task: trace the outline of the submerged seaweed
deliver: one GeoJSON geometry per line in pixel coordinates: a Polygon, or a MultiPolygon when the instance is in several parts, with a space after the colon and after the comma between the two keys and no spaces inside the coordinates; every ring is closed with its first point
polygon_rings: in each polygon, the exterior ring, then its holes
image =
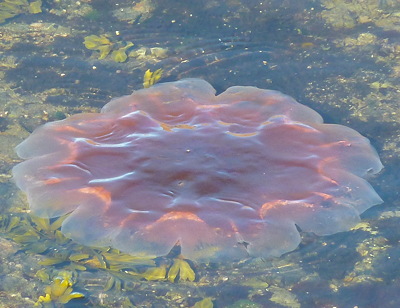
{"type": "Polygon", "coordinates": [[[148,88],[158,82],[161,77],[162,77],[163,71],[162,69],[157,69],[157,70],[153,72],[149,69],[145,72],[143,79],[143,86],[144,88],[148,88]]]}
{"type": "Polygon", "coordinates": [[[38,300],[35,304],[35,306],[49,307],[53,307],[53,304],[57,303],[64,304],[68,303],[70,300],[84,297],[84,294],[77,292],[73,292],[74,281],[72,278],[72,274],[67,272],[62,272],[60,276],[55,277],[51,282],[52,283],[45,288],[45,296],[39,296],[38,300]]]}
{"type": "Polygon", "coordinates": [[[37,14],[42,12],[41,8],[42,2],[41,0],[30,1],[24,0],[5,0],[2,2],[0,2],[0,24],[3,23],[7,20],[16,16],[20,14],[25,13],[37,14]]]}

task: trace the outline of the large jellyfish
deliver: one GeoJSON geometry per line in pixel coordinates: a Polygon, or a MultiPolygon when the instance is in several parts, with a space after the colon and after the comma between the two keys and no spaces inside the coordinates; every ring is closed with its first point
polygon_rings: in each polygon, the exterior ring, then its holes
{"type": "Polygon", "coordinates": [[[74,115],[64,120],[48,123],[37,129],[17,147],[17,154],[25,160],[12,170],[18,186],[26,192],[32,213],[42,217],[54,217],[69,214],[62,226],[62,233],[82,244],[93,246],[110,246],[132,254],[165,255],[178,241],[185,256],[197,260],[239,259],[247,256],[264,257],[277,256],[295,249],[300,242],[299,229],[323,236],[347,230],[360,221],[360,213],[383,201],[364,178],[381,170],[382,164],[368,140],[353,129],[341,125],[325,124],[317,112],[278,92],[251,87],[235,86],[216,96],[214,88],[203,79],[185,79],[180,81],[160,84],[111,101],[99,113],[74,115]]]}

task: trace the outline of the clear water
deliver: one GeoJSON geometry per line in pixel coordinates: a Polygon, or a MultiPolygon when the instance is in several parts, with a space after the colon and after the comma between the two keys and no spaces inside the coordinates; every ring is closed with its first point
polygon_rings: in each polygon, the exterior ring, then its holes
{"type": "MultiPolygon", "coordinates": [[[[400,303],[399,259],[400,255],[398,146],[399,142],[400,4],[395,0],[307,1],[210,1],[155,0],[151,1],[46,1],[41,5],[42,13],[32,14],[23,5],[20,13],[0,24],[0,197],[0,257],[0,307],[26,307],[34,304],[54,278],[66,271],[73,274],[73,290],[84,294],[86,298],[70,300],[66,307],[130,307],[190,307],[208,297],[215,307],[398,307],[400,303]],[[129,262],[117,261],[101,265],[105,253],[58,239],[52,230],[39,230],[36,223],[28,221],[27,201],[14,185],[10,170],[19,160],[13,148],[41,124],[83,112],[95,112],[112,98],[122,96],[142,87],[144,71],[163,69],[162,81],[171,81],[187,77],[204,78],[220,92],[232,85],[249,85],[279,90],[318,111],[327,122],[350,126],[369,138],[377,150],[385,167],[382,172],[369,180],[386,203],[369,210],[362,215],[363,223],[350,231],[326,237],[303,234],[302,243],[298,249],[279,258],[270,260],[254,259],[232,264],[192,264],[196,274],[195,282],[162,280],[148,281],[139,278],[129,272],[143,273],[149,268],[170,262],[165,260],[129,262]],[[99,59],[99,51],[86,49],[83,43],[85,36],[106,34],[110,41],[111,51],[104,59],[99,59]],[[126,46],[129,41],[135,45],[126,50],[126,62],[116,62],[112,53],[126,46]],[[55,265],[44,265],[41,261],[58,257],[55,265]],[[12,217],[18,217],[18,224],[11,228],[12,217]]],[[[63,306],[55,301],[49,305],[63,306]]]]}

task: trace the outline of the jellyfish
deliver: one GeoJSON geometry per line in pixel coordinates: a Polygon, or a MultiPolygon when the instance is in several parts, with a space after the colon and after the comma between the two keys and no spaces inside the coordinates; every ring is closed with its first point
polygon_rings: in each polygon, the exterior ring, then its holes
{"type": "Polygon", "coordinates": [[[297,248],[301,240],[299,231],[310,232],[323,236],[348,230],[360,221],[360,214],[372,206],[382,203],[381,199],[365,178],[383,169],[379,157],[367,138],[350,128],[340,125],[323,123],[322,117],[315,111],[280,92],[247,86],[235,86],[218,95],[210,84],[200,79],[184,79],[179,81],[158,84],[112,100],[103,107],[100,113],[78,114],[63,120],[48,123],[38,128],[16,148],[17,153],[24,161],[14,167],[13,175],[17,185],[27,196],[31,212],[37,216],[51,218],[69,214],[62,224],[61,231],[68,237],[82,244],[95,247],[110,246],[131,254],[160,256],[166,254],[178,242],[184,255],[194,260],[236,260],[248,257],[277,257],[297,248]]]}

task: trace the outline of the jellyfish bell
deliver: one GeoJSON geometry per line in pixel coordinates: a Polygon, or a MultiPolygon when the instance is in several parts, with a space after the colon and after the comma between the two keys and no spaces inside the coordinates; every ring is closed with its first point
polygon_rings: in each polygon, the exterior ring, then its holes
{"type": "Polygon", "coordinates": [[[296,248],[300,242],[300,235],[296,226],[319,235],[326,235],[347,230],[360,221],[360,213],[383,201],[365,179],[367,175],[378,173],[382,167],[379,157],[367,139],[351,128],[339,125],[325,124],[317,112],[278,92],[250,87],[232,87],[218,95],[210,84],[200,79],[185,79],[178,81],[156,85],[113,100],[104,106],[100,113],[74,115],[64,120],[48,123],[37,129],[17,147],[17,154],[26,160],[14,167],[13,173],[17,186],[26,193],[33,214],[50,218],[69,214],[61,229],[66,236],[87,246],[110,246],[132,254],[165,255],[179,241],[183,255],[196,260],[214,260],[239,259],[247,256],[262,257],[279,256],[296,248]]]}

